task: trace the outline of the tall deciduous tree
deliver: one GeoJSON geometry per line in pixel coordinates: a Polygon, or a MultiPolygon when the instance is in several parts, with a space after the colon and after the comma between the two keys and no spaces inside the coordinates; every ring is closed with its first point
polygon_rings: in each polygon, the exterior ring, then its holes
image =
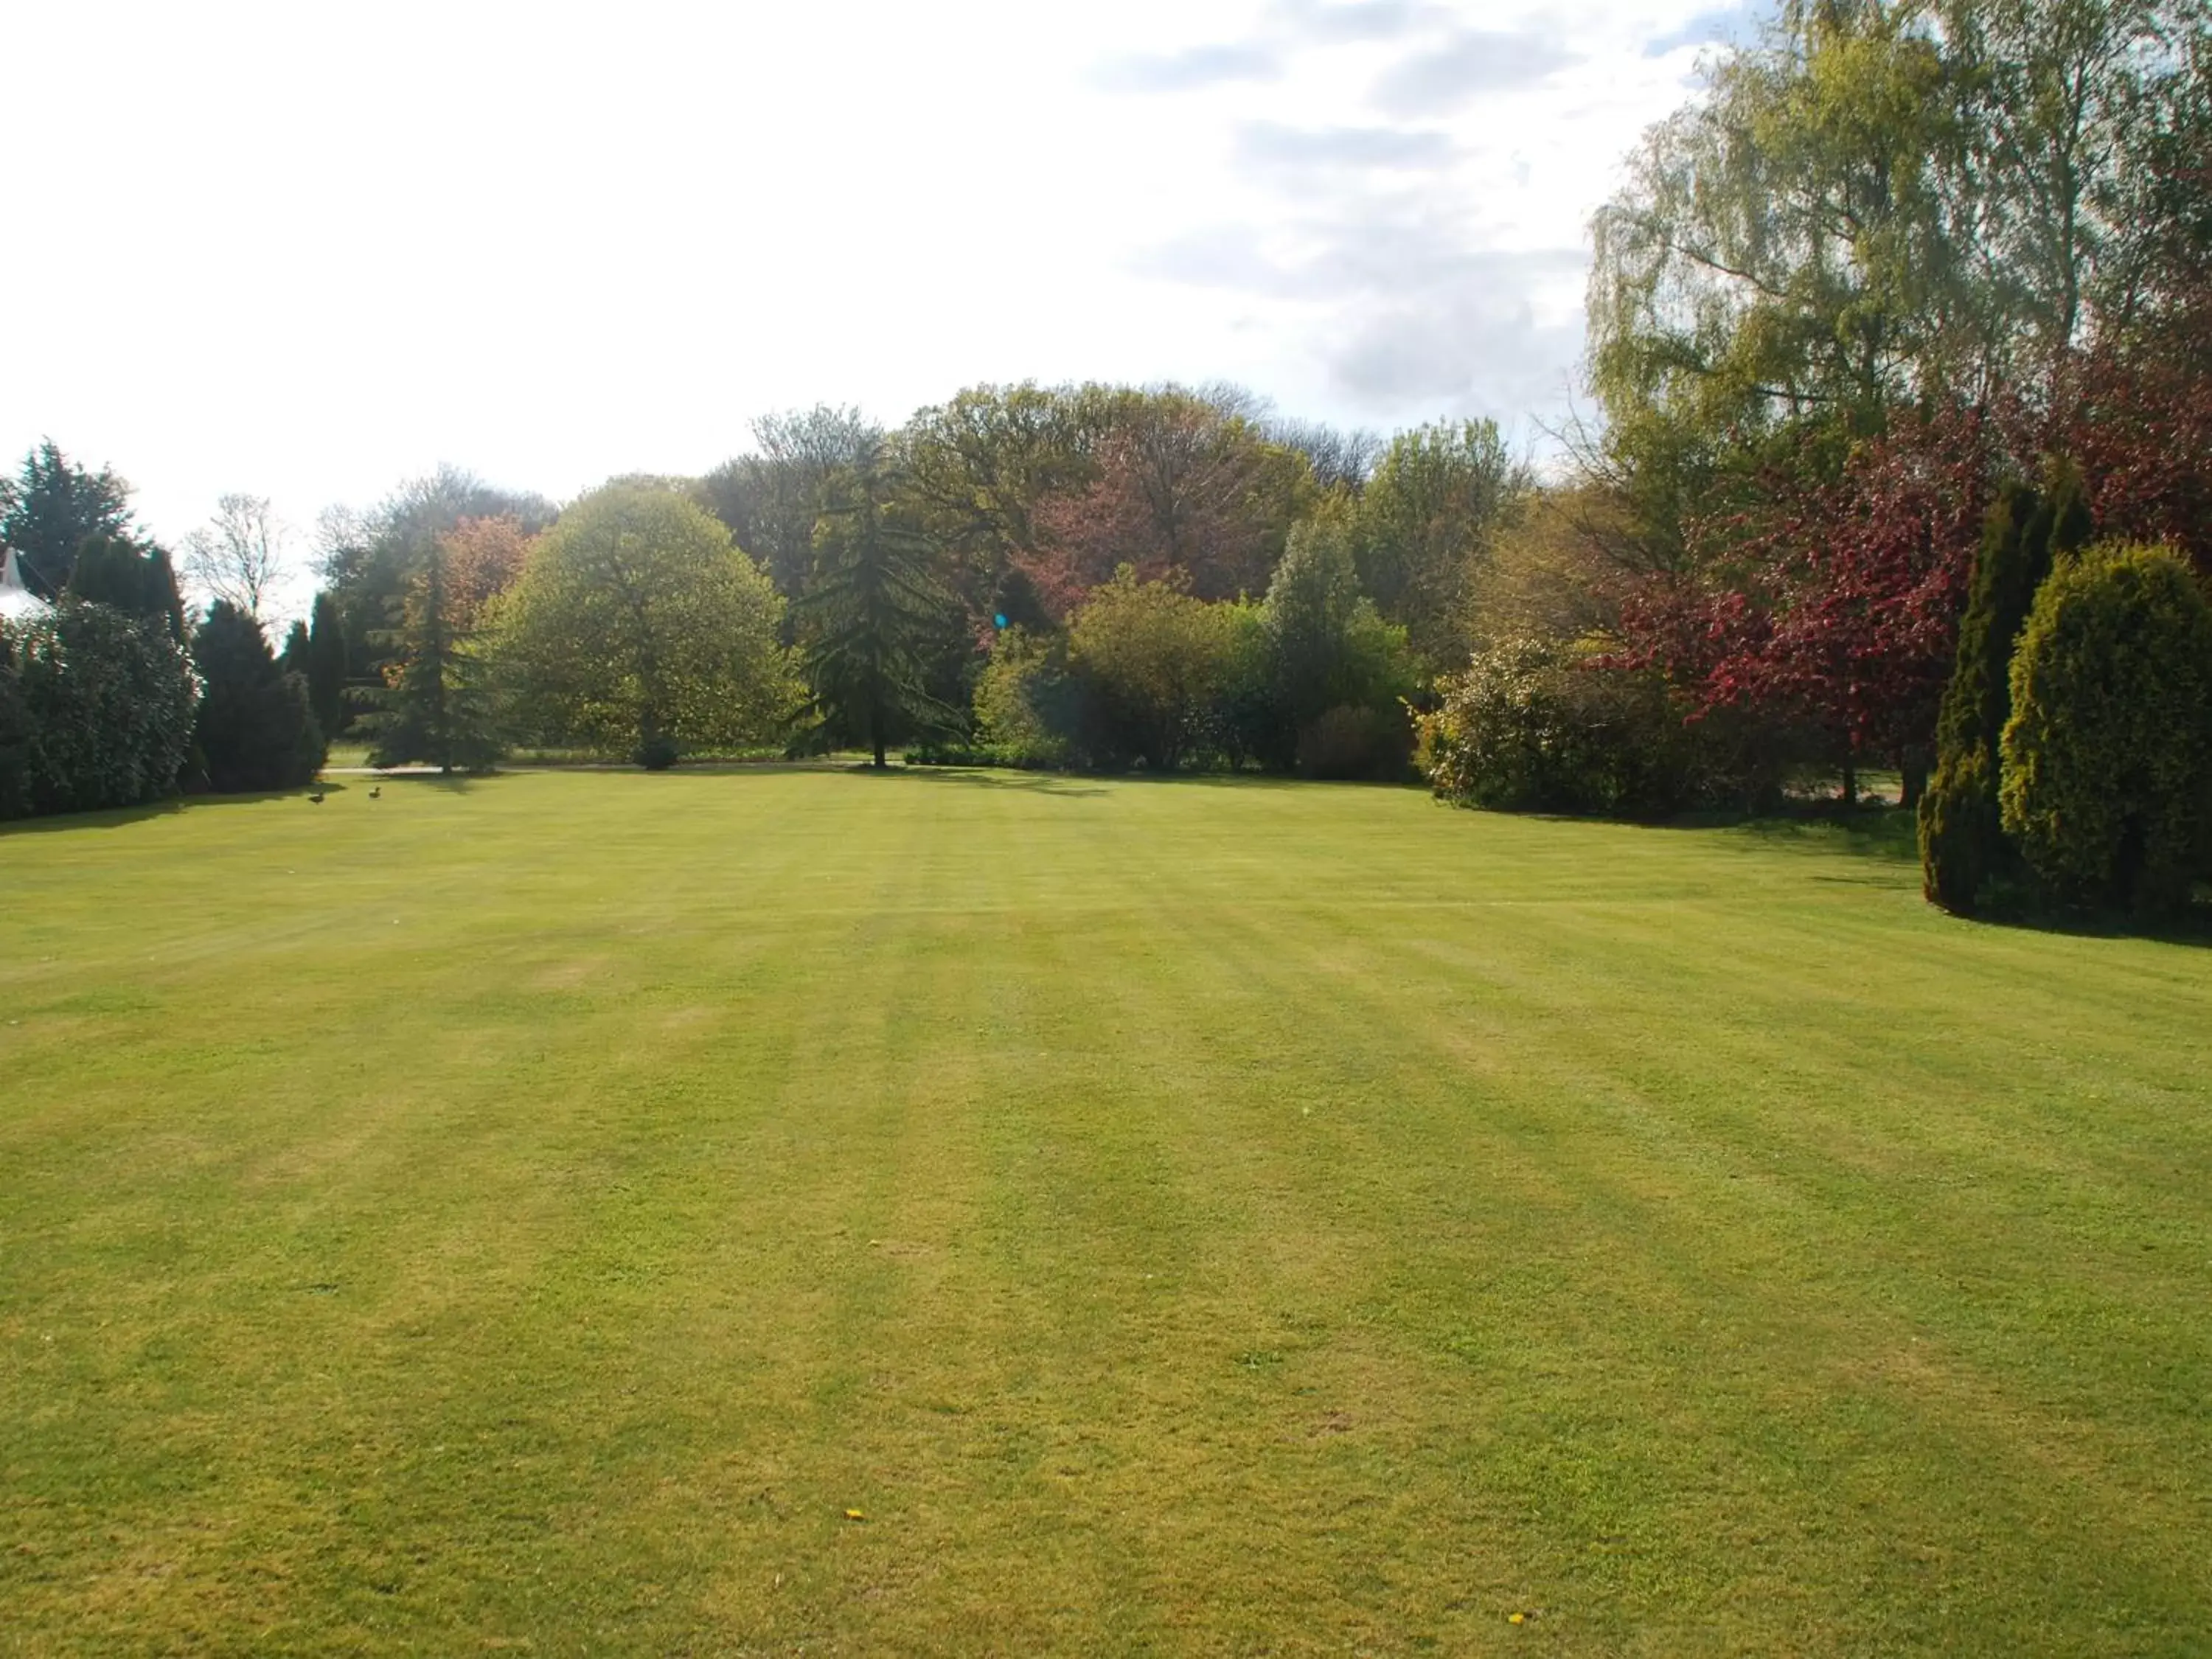
{"type": "Polygon", "coordinates": [[[512,517],[526,536],[552,521],[553,507],[541,496],[498,489],[465,470],[444,465],[431,473],[404,482],[369,511],[329,507],[319,517],[316,536],[320,575],[344,617],[347,662],[357,682],[376,679],[386,656],[377,640],[389,632],[394,604],[404,597],[428,539],[446,534],[467,520],[512,517]]]}
{"type": "Polygon", "coordinates": [[[785,604],[765,572],[736,548],[726,528],[695,503],[667,489],[610,484],[575,502],[533,545],[520,580],[493,608],[496,656],[519,720],[532,736],[634,754],[645,764],[668,764],[678,749],[754,744],[779,737],[787,728],[801,696],[779,634],[785,604]]]}
{"type": "Polygon", "coordinates": [[[1251,421],[1199,395],[1170,388],[1129,399],[1095,449],[1096,479],[1085,488],[1050,496],[1032,514],[1043,543],[1029,571],[1049,601],[1062,611],[1126,563],[1147,580],[1180,571],[1200,598],[1218,599],[1263,592],[1294,522],[1313,506],[1317,492],[1310,466],[1297,452],[1268,442],[1251,421]]]}
{"type": "Polygon", "coordinates": [[[1494,422],[1473,420],[1419,428],[1397,434],[1383,450],[1349,517],[1352,546],[1361,586],[1385,620],[1404,626],[1415,649],[1434,670],[1458,664],[1468,649],[1468,594],[1496,536],[1528,483],[1524,469],[1513,459],[1494,422]]]}
{"type": "Polygon", "coordinates": [[[221,496],[214,520],[186,538],[184,573],[189,584],[213,600],[227,602],[258,622],[289,570],[288,532],[273,511],[268,498],[235,493],[221,496]]]}
{"type": "Polygon", "coordinates": [[[1837,483],[1824,483],[1820,466],[1786,455],[1768,471],[1759,507],[1707,527],[1718,550],[1692,574],[1664,576],[1643,584],[1623,610],[1628,665],[1661,667],[1703,713],[1748,706],[1793,722],[1812,736],[1814,756],[1841,770],[1845,802],[1856,802],[1859,768],[1878,759],[1899,764],[1912,776],[1925,769],[1987,498],[1990,442],[1987,423],[1969,415],[1945,415],[1911,422],[1855,449],[1837,483]]]}
{"type": "Polygon", "coordinates": [[[2202,148],[2203,9],[2197,0],[1789,0],[1761,42],[1722,58],[1706,95],[1654,131],[1632,162],[1630,184],[1597,216],[1589,311],[1594,378],[1619,450],[1656,461],[1686,432],[1726,443],[1773,423],[1814,417],[1861,434],[1876,432],[1900,404],[1954,397],[1975,403],[2008,386],[2038,401],[2100,320],[2121,321],[2144,304],[2175,216],[2140,198],[2176,135],[2195,125],[2202,148]]]}
{"type": "Polygon", "coordinates": [[[817,706],[833,729],[846,729],[868,748],[877,768],[886,766],[888,745],[905,732],[941,726],[957,717],[926,688],[928,648],[955,613],[955,600],[937,576],[933,548],[909,507],[900,498],[900,471],[888,452],[879,447],[866,453],[834,482],[816,537],[814,581],[800,604],[806,664],[817,706]]]}
{"type": "Polygon", "coordinates": [[[510,514],[464,518],[441,537],[447,568],[447,578],[457,613],[471,627],[480,620],[493,600],[518,580],[526,563],[531,538],[519,518],[510,514]]]}
{"type": "Polygon", "coordinates": [[[982,386],[964,389],[945,404],[920,410],[902,434],[906,489],[921,513],[923,527],[933,543],[951,555],[951,574],[975,622],[986,624],[1004,609],[999,601],[1012,582],[1018,591],[1034,586],[1018,567],[1038,559],[1042,539],[1036,516],[1040,503],[1054,494],[1085,489],[1097,475],[1091,452],[1103,402],[1095,392],[1042,388],[1028,383],[1009,386],[982,386]]]}
{"type": "Polygon", "coordinates": [[[761,416],[750,422],[755,450],[726,462],[699,482],[699,495],[749,556],[763,562],[780,592],[788,598],[799,598],[810,584],[814,560],[814,532],[836,478],[879,448],[885,434],[857,409],[825,406],[761,416]]]}

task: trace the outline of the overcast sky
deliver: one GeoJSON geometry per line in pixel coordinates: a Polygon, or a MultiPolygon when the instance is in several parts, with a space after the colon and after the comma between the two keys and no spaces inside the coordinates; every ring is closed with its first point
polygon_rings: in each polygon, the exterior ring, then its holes
{"type": "Polygon", "coordinates": [[[618,471],[701,471],[744,446],[751,415],[820,401],[855,404],[888,422],[981,380],[1242,380],[1289,413],[1388,428],[1457,413],[1495,414],[1519,436],[1559,413],[1578,359],[1587,222],[1641,130],[1690,95],[1700,50],[1746,25],[1711,0],[1595,0],[1541,7],[1425,0],[809,0],[773,4],[395,3],[0,3],[9,72],[0,99],[0,153],[9,157],[9,232],[0,264],[0,448],[11,461],[43,435],[133,482],[143,520],[173,543],[231,489],[270,495],[302,537],[325,503],[367,504],[441,459],[559,499],[618,471]]]}

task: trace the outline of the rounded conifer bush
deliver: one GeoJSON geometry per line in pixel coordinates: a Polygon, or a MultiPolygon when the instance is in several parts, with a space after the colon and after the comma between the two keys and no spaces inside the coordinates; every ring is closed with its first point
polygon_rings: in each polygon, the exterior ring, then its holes
{"type": "Polygon", "coordinates": [[[2169,548],[2108,544],[2059,562],[2038,593],[2011,666],[2011,716],[2003,732],[2001,799],[2003,823],[2033,870],[2061,897],[2155,912],[2184,904],[2212,848],[2212,606],[2186,564],[2169,548]]]}

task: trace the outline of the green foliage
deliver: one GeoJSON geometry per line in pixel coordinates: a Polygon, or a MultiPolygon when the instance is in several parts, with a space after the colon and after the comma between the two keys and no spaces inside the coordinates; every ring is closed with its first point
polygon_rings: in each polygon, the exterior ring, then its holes
{"type": "Polygon", "coordinates": [[[1437,796],[1460,804],[1500,810],[1653,817],[1680,811],[1716,790],[1712,769],[1700,753],[1699,735],[1686,727],[1662,679],[1655,672],[1595,667],[1572,649],[1547,641],[1504,640],[1476,653],[1467,671],[1443,684],[1441,706],[1419,718],[1419,763],[1437,796]]]}
{"type": "Polygon", "coordinates": [[[2009,676],[2014,646],[2037,592],[2058,556],[2081,548],[2089,534],[2089,517],[2077,474],[2062,467],[2048,497],[2020,483],[2002,489],[1984,523],[1966,611],[1960,623],[1956,660],[1938,719],[1936,771],[1919,805],[1919,841],[1925,895],[1931,902],[1961,915],[1974,911],[1984,884],[2008,859],[1999,803],[2000,741],[2010,714],[2009,676]]]}
{"type": "Polygon", "coordinates": [[[795,599],[810,586],[815,566],[815,529],[839,477],[880,449],[884,434],[857,410],[820,404],[808,410],[765,416],[750,422],[755,452],[732,459],[705,476],[695,488],[699,501],[729,528],[738,547],[765,567],[781,593],[795,599]]]}
{"type": "Polygon", "coordinates": [[[1654,130],[1631,163],[1630,182],[1597,216],[1589,304],[1593,376],[1614,432],[1633,447],[1655,441],[1654,421],[1712,438],[1812,416],[1867,434],[1902,400],[2038,381],[2081,342],[2094,311],[2122,320],[2137,310],[2146,275],[2148,217],[2128,210],[2128,179],[2188,106],[2185,49],[2195,0],[1942,0],[1936,4],[1791,0],[1759,42],[1721,57],[1708,94],[1654,130]]]}
{"type": "Polygon", "coordinates": [[[1272,708],[1259,752],[1264,762],[1279,770],[1295,768],[1310,726],[1334,710],[1360,708],[1402,722],[1401,702],[1414,691],[1419,679],[1403,629],[1384,622],[1362,591],[1350,532],[1341,523],[1323,520],[1302,523],[1294,532],[1258,614],[1267,654],[1272,708]]]}
{"type": "Polygon", "coordinates": [[[1413,650],[1431,667],[1459,661],[1468,648],[1466,611],[1468,588],[1526,483],[1493,421],[1468,421],[1419,427],[1395,436],[1348,510],[1348,528],[1360,585],[1382,617],[1406,629],[1413,650]]]}
{"type": "Polygon", "coordinates": [[[327,751],[324,737],[311,711],[304,678],[279,665],[258,624],[250,616],[228,601],[216,601],[193,632],[192,660],[204,686],[193,738],[211,787],[220,793],[291,788],[311,781],[324,763],[327,751]]]}
{"type": "Polygon", "coordinates": [[[0,821],[24,816],[31,811],[31,743],[34,732],[21,692],[16,662],[16,641],[5,620],[0,620],[0,821]]]}
{"type": "Polygon", "coordinates": [[[489,769],[502,751],[502,726],[477,627],[454,583],[444,535],[431,535],[418,544],[413,566],[401,591],[387,599],[392,624],[372,635],[372,643],[384,652],[383,684],[369,699],[371,708],[361,722],[371,738],[370,764],[382,768],[425,761],[443,771],[489,769]]]}
{"type": "Polygon", "coordinates": [[[123,536],[96,535],[87,539],[78,549],[67,591],[82,600],[106,605],[131,617],[161,623],[174,641],[182,643],[185,634],[184,610],[170,556],[159,546],[143,550],[123,536]]]}
{"type": "Polygon", "coordinates": [[[884,767],[888,745],[911,732],[938,731],[957,722],[958,714],[925,684],[934,642],[947,632],[957,615],[957,602],[938,579],[933,550],[912,511],[899,499],[900,475],[882,447],[872,445],[855,464],[835,475],[815,537],[816,574],[798,610],[805,633],[805,658],[817,708],[831,735],[851,735],[870,749],[875,766],[884,767]]]}
{"type": "Polygon", "coordinates": [[[337,737],[346,725],[345,694],[347,667],[345,628],[335,594],[319,591],[313,605],[303,672],[307,681],[311,709],[325,736],[337,737]]]}
{"type": "Polygon", "coordinates": [[[0,480],[0,544],[15,550],[26,583],[43,597],[55,597],[68,588],[79,549],[91,539],[135,542],[137,533],[129,504],[130,485],[106,468],[94,474],[70,461],[49,438],[27,454],[13,480],[0,480]]]}
{"type": "Polygon", "coordinates": [[[664,741],[686,749],[749,744],[781,737],[794,715],[800,694],[778,633],[785,605],[765,573],[735,547],[726,527],[687,499],[664,489],[611,484],[578,501],[534,545],[520,581],[494,605],[493,657],[520,733],[534,741],[580,744],[605,753],[654,757],[664,741]]]}
{"type": "Polygon", "coordinates": [[[1327,710],[1299,730],[1295,763],[1299,776],[1319,780],[1396,781],[1407,780],[1414,738],[1404,708],[1340,705],[1327,710]]]}
{"type": "Polygon", "coordinates": [[[1070,623],[1066,660],[1081,691],[1081,745],[1091,764],[1113,769],[1139,762],[1152,771],[1172,770],[1194,758],[1212,740],[1219,699],[1229,681],[1236,606],[1200,600],[1176,581],[1141,581],[1127,567],[1094,592],[1070,623]]]}
{"type": "Polygon", "coordinates": [[[1343,524],[1299,527],[1263,603],[1201,600],[1182,574],[1149,582],[1127,566],[1089,593],[1064,637],[1012,628],[1000,641],[975,694],[979,731],[989,749],[1026,763],[1171,770],[1212,763],[1261,765],[1315,776],[1394,779],[1405,776],[1412,739],[1403,702],[1418,681],[1402,629],[1383,622],[1361,592],[1343,524]]]}
{"type": "MultiPolygon", "coordinates": [[[[964,389],[945,404],[919,410],[905,428],[906,486],[921,511],[925,529],[934,543],[951,550],[970,592],[990,596],[1022,558],[1035,556],[1043,540],[1034,518],[1036,507],[1053,493],[1089,485],[1096,475],[1087,402],[1078,394],[1025,383],[1009,386],[981,386],[964,389]]],[[[1034,621],[1007,612],[1013,622],[1034,621]]]]}
{"type": "Polygon", "coordinates": [[[1926,900],[1957,915],[1972,915],[1977,908],[1987,882],[2001,866],[2006,848],[1998,801],[1998,773],[1984,747],[1978,745],[1942,757],[1917,805],[1917,835],[1923,871],[1923,890],[1926,900]]]}
{"type": "Polygon", "coordinates": [[[276,653],[276,661],[284,672],[300,674],[303,680],[309,643],[309,628],[305,621],[295,619],[288,627],[283,648],[276,653]]]}
{"type": "Polygon", "coordinates": [[[2193,877],[2206,871],[2212,836],[2212,608],[2184,560],[2166,548],[2108,544],[2061,560],[2038,593],[2011,665],[2011,714],[2002,735],[2002,819],[2034,871],[2060,896],[2154,913],[2185,904],[2193,877]]]}
{"type": "Polygon", "coordinates": [[[343,657],[349,687],[371,690],[369,702],[387,685],[384,671],[392,661],[393,620],[402,614],[426,548],[469,520],[512,519],[524,534],[533,534],[553,519],[553,508],[542,497],[497,489],[459,467],[442,466],[429,474],[404,482],[366,514],[337,507],[325,513],[318,528],[322,576],[343,620],[343,657]]]}
{"type": "Polygon", "coordinates": [[[973,697],[979,738],[986,753],[1006,764],[1054,768],[1070,764],[1076,757],[1075,738],[1080,726],[1078,685],[1069,668],[1067,636],[1058,633],[1036,633],[1012,626],[998,637],[973,697]]]}
{"type": "Polygon", "coordinates": [[[198,690],[190,662],[162,628],[102,605],[66,597],[49,611],[0,626],[13,660],[13,720],[18,730],[15,805],[34,815],[134,805],[172,793],[189,750],[198,690]]]}

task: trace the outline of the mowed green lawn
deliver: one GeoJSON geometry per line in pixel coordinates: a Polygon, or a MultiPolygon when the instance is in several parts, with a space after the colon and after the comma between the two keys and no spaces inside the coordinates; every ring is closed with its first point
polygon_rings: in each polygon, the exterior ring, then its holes
{"type": "Polygon", "coordinates": [[[1835,830],[1652,830],[1457,813],[1409,790],[775,770],[414,783],[9,830],[0,862],[0,1650],[765,1653],[2187,1654],[2212,1649],[2212,950],[1958,923],[1923,907],[1913,868],[1835,830]]]}

